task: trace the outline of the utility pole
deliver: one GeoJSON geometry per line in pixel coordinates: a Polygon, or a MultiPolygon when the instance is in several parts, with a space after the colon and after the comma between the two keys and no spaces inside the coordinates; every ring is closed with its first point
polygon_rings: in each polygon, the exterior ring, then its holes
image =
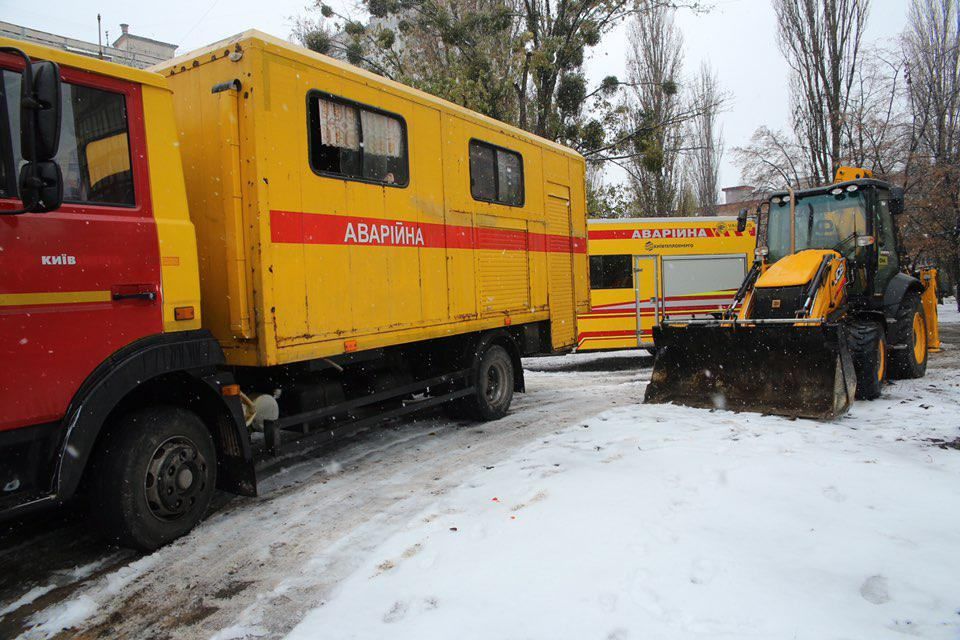
{"type": "Polygon", "coordinates": [[[102,31],[101,22],[101,14],[99,13],[97,14],[98,32],[98,51],[99,59],[103,59],[102,31]]]}

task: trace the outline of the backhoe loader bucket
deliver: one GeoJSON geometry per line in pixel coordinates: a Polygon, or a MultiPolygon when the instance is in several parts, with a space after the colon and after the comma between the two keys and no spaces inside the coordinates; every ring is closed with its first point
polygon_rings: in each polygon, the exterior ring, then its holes
{"type": "Polygon", "coordinates": [[[799,326],[791,325],[666,325],[654,328],[654,341],[658,349],[651,380],[645,395],[645,403],[674,403],[703,408],[717,408],[829,420],[845,413],[853,402],[856,383],[853,365],[842,327],[834,324],[799,326]]]}

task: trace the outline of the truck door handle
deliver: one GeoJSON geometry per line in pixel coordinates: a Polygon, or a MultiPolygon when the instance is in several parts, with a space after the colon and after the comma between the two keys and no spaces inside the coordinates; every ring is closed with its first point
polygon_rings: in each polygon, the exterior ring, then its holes
{"type": "Polygon", "coordinates": [[[156,301],[158,295],[156,285],[148,285],[132,284],[130,285],[114,285],[111,289],[111,297],[113,301],[134,300],[156,301]]]}
{"type": "Polygon", "coordinates": [[[112,294],[112,300],[119,300],[140,299],[152,301],[156,299],[156,294],[152,292],[140,292],[136,293],[116,293],[112,294]]]}

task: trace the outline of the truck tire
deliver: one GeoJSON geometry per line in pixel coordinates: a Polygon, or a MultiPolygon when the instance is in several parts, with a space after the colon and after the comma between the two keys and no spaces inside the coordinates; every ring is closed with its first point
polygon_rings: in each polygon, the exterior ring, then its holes
{"type": "Polygon", "coordinates": [[[187,533],[203,518],[215,490],[217,469],[216,452],[210,433],[196,415],[184,409],[170,406],[156,406],[128,414],[117,421],[98,452],[93,471],[91,500],[92,516],[99,522],[101,531],[109,541],[145,551],[152,551],[187,533]]]}
{"type": "Polygon", "coordinates": [[[854,320],[848,327],[848,342],[856,376],[856,399],[874,400],[881,395],[882,387],[887,375],[887,353],[886,342],[883,328],[879,323],[868,320],[854,320]]]}
{"type": "Polygon", "coordinates": [[[923,377],[926,371],[927,363],[927,347],[926,320],[920,295],[914,292],[906,295],[898,311],[895,327],[898,345],[907,345],[903,348],[892,349],[889,356],[890,364],[890,378],[895,379],[914,379],[923,377]]]}
{"type": "Polygon", "coordinates": [[[456,412],[466,417],[481,421],[489,421],[498,419],[506,415],[512,401],[515,382],[515,373],[512,359],[504,347],[495,344],[487,347],[483,353],[475,359],[474,367],[475,393],[465,397],[456,409],[456,412]]]}

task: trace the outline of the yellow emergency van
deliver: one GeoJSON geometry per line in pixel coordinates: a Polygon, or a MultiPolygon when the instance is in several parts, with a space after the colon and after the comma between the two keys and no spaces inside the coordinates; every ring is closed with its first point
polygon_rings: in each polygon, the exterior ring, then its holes
{"type": "Polygon", "coordinates": [[[705,316],[718,313],[732,300],[752,261],[756,242],[756,225],[750,221],[743,232],[738,231],[736,217],[663,217],[659,218],[593,219],[588,221],[588,247],[590,271],[590,310],[578,316],[578,351],[653,348],[653,327],[666,317],[679,318],[705,316]]]}

